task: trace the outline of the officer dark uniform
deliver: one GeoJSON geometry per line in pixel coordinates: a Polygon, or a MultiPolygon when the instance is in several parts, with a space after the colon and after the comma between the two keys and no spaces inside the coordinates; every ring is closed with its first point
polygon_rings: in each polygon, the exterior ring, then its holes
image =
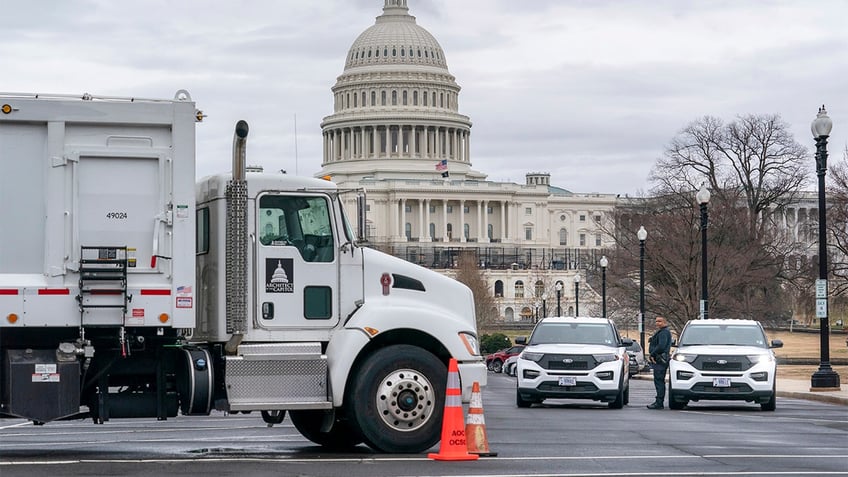
{"type": "Polygon", "coordinates": [[[654,384],[656,391],[656,397],[655,402],[647,406],[650,409],[663,409],[665,397],[665,376],[668,369],[669,357],[670,349],[672,341],[671,334],[667,327],[668,325],[664,317],[658,315],[654,321],[658,329],[650,338],[649,343],[649,359],[652,364],[654,384]]]}

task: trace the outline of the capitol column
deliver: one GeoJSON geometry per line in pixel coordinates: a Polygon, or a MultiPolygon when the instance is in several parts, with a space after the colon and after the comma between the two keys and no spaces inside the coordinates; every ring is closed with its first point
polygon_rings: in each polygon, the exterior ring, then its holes
{"type": "Polygon", "coordinates": [[[424,235],[424,199],[418,199],[419,216],[418,239],[419,242],[423,241],[424,235]]]}
{"type": "Polygon", "coordinates": [[[506,206],[506,201],[500,201],[501,225],[501,242],[505,242],[506,238],[507,238],[506,233],[506,210],[505,212],[506,206]]]}
{"type": "Polygon", "coordinates": [[[470,163],[470,131],[466,131],[465,136],[466,136],[465,145],[465,160],[470,163]]]}
{"type": "Polygon", "coordinates": [[[417,126],[413,125],[411,127],[411,137],[410,156],[412,157],[416,157],[417,133],[417,126]]]}
{"type": "Polygon", "coordinates": [[[365,160],[366,156],[367,146],[366,148],[367,138],[366,128],[364,125],[361,129],[361,144],[360,153],[361,151],[360,158],[365,160]]]}
{"type": "Polygon", "coordinates": [[[459,226],[460,240],[462,243],[466,242],[465,229],[465,221],[464,208],[465,200],[459,200],[460,214],[460,222],[459,226]]]}
{"type": "MultiPolygon", "coordinates": [[[[425,203],[425,224],[426,230],[423,234],[426,242],[431,242],[433,237],[430,236],[429,231],[429,225],[431,220],[430,215],[430,207],[431,199],[424,199],[425,203]]],[[[434,233],[435,235],[435,230],[434,233]]]]}
{"type": "Polygon", "coordinates": [[[488,201],[485,199],[482,203],[482,223],[480,233],[480,241],[484,243],[489,243],[488,230],[488,201]]]}
{"type": "Polygon", "coordinates": [[[377,126],[375,125],[373,126],[372,127],[372,137],[371,144],[373,151],[372,155],[371,153],[371,158],[375,158],[377,157],[379,148],[378,147],[378,135],[377,126]]]}
{"type": "Polygon", "coordinates": [[[448,222],[447,213],[447,199],[443,199],[443,241],[448,242],[451,240],[448,236],[448,231],[447,226],[448,222]]]}
{"type": "Polygon", "coordinates": [[[406,233],[406,199],[402,198],[399,202],[400,202],[400,216],[399,233],[403,241],[408,241],[406,233]]]}

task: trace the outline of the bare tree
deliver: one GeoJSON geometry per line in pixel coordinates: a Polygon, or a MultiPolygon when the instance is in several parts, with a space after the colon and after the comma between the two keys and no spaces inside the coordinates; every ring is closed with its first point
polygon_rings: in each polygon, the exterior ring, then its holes
{"type": "Polygon", "coordinates": [[[767,224],[761,220],[764,212],[792,203],[809,175],[811,162],[806,148],[796,142],[787,125],[778,115],[749,115],[739,115],[733,122],[725,125],[721,119],[706,116],[687,125],[671,142],[662,158],[658,160],[651,174],[651,179],[655,186],[652,193],[659,195],[688,190],[696,190],[702,181],[706,181],[713,194],[729,203],[740,202],[745,204],[747,224],[752,234],[758,237],[765,231],[767,224]]]}
{"type": "MultiPolygon", "coordinates": [[[[645,245],[645,278],[646,316],[663,315],[678,333],[687,321],[698,317],[700,311],[701,287],[701,252],[700,213],[691,190],[684,194],[672,194],[636,201],[633,207],[620,207],[616,217],[616,227],[613,234],[617,247],[612,253],[611,266],[608,271],[608,289],[613,300],[621,306],[638,313],[640,285],[638,279],[640,249],[636,231],[642,225],[649,232],[645,245]]],[[[781,260],[776,260],[749,231],[746,221],[738,221],[738,207],[722,198],[710,201],[710,220],[708,232],[708,295],[710,316],[774,320],[783,319],[787,313],[777,277],[781,260]]]]}
{"type": "Polygon", "coordinates": [[[831,283],[830,291],[834,296],[848,295],[848,146],[846,146],[841,161],[834,162],[830,169],[830,184],[828,188],[828,221],[829,271],[834,279],[831,283]]]}
{"type": "Polygon", "coordinates": [[[471,250],[465,250],[459,254],[457,266],[456,279],[470,288],[473,294],[476,313],[477,326],[481,333],[485,331],[490,330],[497,324],[498,318],[497,309],[493,292],[489,288],[488,284],[483,272],[478,266],[478,259],[476,253],[471,250]]]}

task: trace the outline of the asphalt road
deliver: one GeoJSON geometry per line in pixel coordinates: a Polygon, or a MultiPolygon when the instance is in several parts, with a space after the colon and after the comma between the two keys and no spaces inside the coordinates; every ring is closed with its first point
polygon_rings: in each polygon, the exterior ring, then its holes
{"type": "Polygon", "coordinates": [[[426,455],[376,455],[364,446],[356,453],[329,454],[302,438],[287,420],[269,429],[257,414],[148,420],[114,420],[98,426],[86,421],[58,422],[36,427],[18,420],[0,420],[0,477],[111,475],[162,476],[310,476],[355,477],[396,476],[648,476],[848,475],[848,409],[843,406],[778,397],[776,412],[762,412],[757,405],[734,403],[695,404],[682,411],[651,411],[644,407],[654,398],[651,381],[632,381],[630,405],[620,410],[610,410],[604,404],[579,401],[546,401],[543,405],[521,410],[514,405],[514,378],[491,374],[489,384],[482,394],[489,448],[499,456],[464,462],[441,462],[428,459],[426,455]]]}

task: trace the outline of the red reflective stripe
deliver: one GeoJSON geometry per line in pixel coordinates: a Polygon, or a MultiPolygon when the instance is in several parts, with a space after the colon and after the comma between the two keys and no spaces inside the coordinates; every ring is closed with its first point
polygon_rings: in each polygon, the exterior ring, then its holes
{"type": "Polygon", "coordinates": [[[19,293],[17,289],[0,289],[0,295],[18,295],[19,293]]]}
{"type": "Polygon", "coordinates": [[[38,295],[70,295],[70,290],[66,288],[62,289],[39,289],[38,291],[38,295]]]}
{"type": "Polygon", "coordinates": [[[122,294],[122,290],[112,290],[102,289],[104,290],[93,289],[88,292],[92,295],[118,295],[122,294]]]}
{"type": "Polygon", "coordinates": [[[141,295],[151,295],[166,296],[171,295],[171,290],[169,289],[142,289],[140,292],[141,295]]]}

